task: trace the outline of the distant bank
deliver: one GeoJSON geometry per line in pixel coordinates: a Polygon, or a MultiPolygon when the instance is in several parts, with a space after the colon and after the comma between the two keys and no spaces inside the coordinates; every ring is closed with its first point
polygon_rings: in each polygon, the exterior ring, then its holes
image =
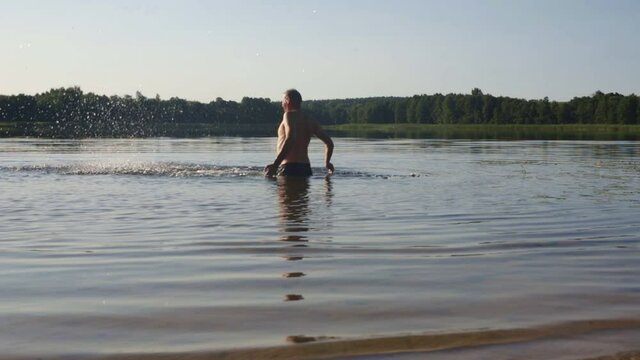
{"type": "Polygon", "coordinates": [[[626,140],[631,141],[640,140],[640,125],[616,125],[574,124],[542,125],[492,125],[488,124],[478,125],[443,125],[421,124],[345,124],[341,125],[328,126],[329,130],[338,135],[354,137],[375,138],[455,139],[494,140],[626,140]]]}
{"type": "MultiPolygon", "coordinates": [[[[486,94],[476,88],[469,94],[426,94],[407,97],[382,97],[323,100],[304,100],[303,110],[338,135],[376,137],[506,139],[615,139],[634,140],[639,138],[637,129],[640,124],[640,98],[634,94],[603,93],[598,90],[590,96],[576,97],[568,101],[556,101],[548,99],[522,99],[486,94]]],[[[83,92],[79,87],[53,89],[34,95],[0,95],[0,136],[33,136],[49,138],[116,137],[156,137],[247,136],[272,136],[282,115],[281,103],[265,98],[244,98],[239,102],[217,98],[213,101],[205,103],[177,98],[163,99],[158,95],[149,98],[138,92],[133,96],[109,96],[83,92]]]]}
{"type": "MultiPolygon", "coordinates": [[[[576,124],[541,125],[494,125],[486,124],[478,125],[402,124],[341,124],[324,126],[333,136],[344,137],[377,138],[447,139],[506,140],[615,140],[640,141],[640,125],[576,124]]],[[[264,137],[275,136],[277,124],[223,124],[197,123],[164,124],[126,129],[111,133],[93,132],[88,129],[72,129],[58,128],[47,122],[0,122],[0,137],[72,138],[115,138],[160,137],[190,138],[211,136],[264,137]]]]}

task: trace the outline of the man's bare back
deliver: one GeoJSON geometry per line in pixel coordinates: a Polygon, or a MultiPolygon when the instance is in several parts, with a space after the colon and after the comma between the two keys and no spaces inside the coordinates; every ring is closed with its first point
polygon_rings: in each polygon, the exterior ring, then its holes
{"type": "Polygon", "coordinates": [[[301,97],[296,90],[288,90],[283,98],[282,105],[285,112],[282,120],[278,129],[277,156],[273,164],[270,164],[265,167],[265,176],[272,176],[277,174],[308,176],[310,175],[310,163],[308,155],[308,146],[312,136],[315,136],[325,143],[325,166],[330,173],[334,172],[334,168],[330,161],[333,151],[333,143],[330,137],[321,129],[320,125],[304,113],[300,111],[301,97]],[[301,168],[309,169],[302,172],[299,169],[301,168]],[[286,174],[288,170],[291,174],[286,174]]]}
{"type": "Polygon", "coordinates": [[[285,164],[290,162],[299,163],[309,163],[308,152],[308,146],[311,138],[314,134],[313,128],[315,124],[307,116],[299,111],[292,111],[284,113],[283,119],[278,129],[278,133],[277,152],[279,153],[283,148],[287,135],[287,123],[291,128],[291,134],[295,139],[293,147],[287,154],[281,164],[285,164]]]}

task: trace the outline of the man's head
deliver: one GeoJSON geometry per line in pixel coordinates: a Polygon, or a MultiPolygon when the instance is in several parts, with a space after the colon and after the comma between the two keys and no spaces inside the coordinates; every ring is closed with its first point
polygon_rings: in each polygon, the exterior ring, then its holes
{"type": "Polygon", "coordinates": [[[295,89],[290,89],[285,91],[283,97],[282,106],[285,111],[290,110],[299,110],[301,106],[302,100],[301,94],[295,89]]]}

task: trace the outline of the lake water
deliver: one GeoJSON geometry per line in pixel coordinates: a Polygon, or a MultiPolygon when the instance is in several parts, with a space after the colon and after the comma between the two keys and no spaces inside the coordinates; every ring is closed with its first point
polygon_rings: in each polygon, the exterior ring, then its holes
{"type": "Polygon", "coordinates": [[[120,139],[72,140],[0,139],[0,355],[49,355],[198,352],[273,347],[283,350],[314,344],[347,344],[354,339],[384,339],[414,335],[473,333],[574,324],[575,331],[598,323],[609,329],[638,326],[640,312],[640,142],[482,141],[336,139],[335,176],[324,178],[321,143],[312,141],[313,177],[307,180],[264,179],[261,168],[274,158],[275,138],[205,138],[201,139],[120,139]]]}

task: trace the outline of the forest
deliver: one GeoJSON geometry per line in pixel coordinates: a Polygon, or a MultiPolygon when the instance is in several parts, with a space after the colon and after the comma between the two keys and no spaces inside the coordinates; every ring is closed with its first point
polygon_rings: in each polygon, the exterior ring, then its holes
{"type": "MultiPolygon", "coordinates": [[[[281,116],[280,100],[244,97],[240,102],[217,99],[208,103],[197,102],[174,97],[164,101],[159,95],[149,98],[138,92],[133,96],[110,96],[85,93],[78,87],[52,89],[35,95],[0,95],[0,136],[83,137],[201,136],[228,134],[271,135],[281,116]]],[[[411,97],[382,97],[303,101],[303,108],[322,124],[370,124],[517,125],[588,124],[633,125],[640,124],[640,103],[638,96],[596,92],[591,96],[576,97],[566,102],[545,99],[531,100],[489,95],[476,88],[469,94],[451,94],[415,95],[411,97]]]]}

